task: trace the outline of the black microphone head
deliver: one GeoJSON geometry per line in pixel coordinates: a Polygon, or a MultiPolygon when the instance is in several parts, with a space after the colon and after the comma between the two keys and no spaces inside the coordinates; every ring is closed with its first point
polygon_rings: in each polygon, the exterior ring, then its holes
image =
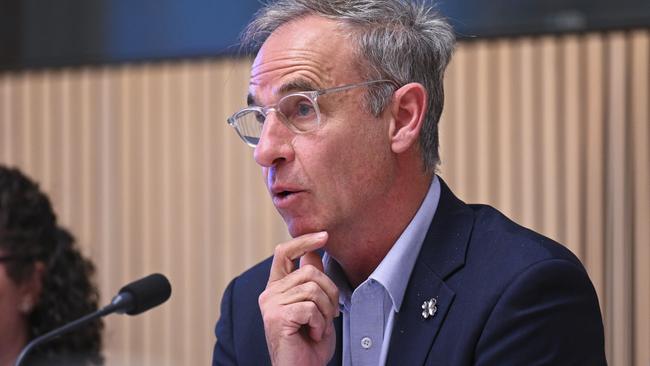
{"type": "Polygon", "coordinates": [[[132,299],[130,306],[125,309],[126,314],[131,315],[136,315],[148,310],[165,302],[171,296],[171,286],[167,278],[163,274],[155,273],[135,281],[121,288],[118,295],[128,293],[132,299]]]}

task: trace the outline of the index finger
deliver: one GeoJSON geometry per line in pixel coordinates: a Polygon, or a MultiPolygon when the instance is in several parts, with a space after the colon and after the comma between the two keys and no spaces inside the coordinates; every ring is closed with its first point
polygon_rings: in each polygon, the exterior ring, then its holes
{"type": "Polygon", "coordinates": [[[270,283],[283,278],[294,270],[294,261],[307,253],[323,247],[327,240],[327,232],[322,232],[306,234],[295,238],[289,241],[276,246],[272,263],[268,282],[270,283]]]}

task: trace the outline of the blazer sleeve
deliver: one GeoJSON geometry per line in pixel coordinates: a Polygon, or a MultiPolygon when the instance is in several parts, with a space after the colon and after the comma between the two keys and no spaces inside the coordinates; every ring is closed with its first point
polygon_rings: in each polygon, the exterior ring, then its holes
{"type": "Polygon", "coordinates": [[[477,344],[475,365],[607,365],[604,351],[604,331],[597,296],[585,270],[580,264],[566,259],[548,259],[531,265],[520,273],[506,288],[492,310],[477,344]]]}
{"type": "Polygon", "coordinates": [[[233,279],[224,292],[222,299],[220,317],[215,327],[215,334],[217,339],[214,347],[212,365],[215,366],[222,366],[237,365],[237,362],[234,341],[232,311],[232,305],[233,289],[236,279],[233,279]]]}

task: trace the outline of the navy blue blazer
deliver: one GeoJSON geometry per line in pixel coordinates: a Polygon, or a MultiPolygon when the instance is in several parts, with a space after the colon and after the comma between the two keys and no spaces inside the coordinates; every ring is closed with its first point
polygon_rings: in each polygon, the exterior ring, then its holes
{"type": "MultiPolygon", "coordinates": [[[[468,205],[457,199],[441,179],[441,195],[438,207],[429,229],[408,284],[401,309],[396,315],[386,365],[606,365],[602,319],[595,290],[581,262],[565,247],[539,234],[518,225],[493,208],[485,205],[468,205]],[[422,302],[432,298],[437,298],[437,311],[433,317],[424,320],[422,314],[422,302]]],[[[270,365],[258,299],[267,282],[271,263],[269,258],[245,272],[230,283],[223,296],[220,317],[215,330],[217,341],[214,348],[213,365],[270,365]]],[[[337,350],[329,365],[341,365],[341,322],[339,318],[334,321],[337,329],[337,350]]]]}

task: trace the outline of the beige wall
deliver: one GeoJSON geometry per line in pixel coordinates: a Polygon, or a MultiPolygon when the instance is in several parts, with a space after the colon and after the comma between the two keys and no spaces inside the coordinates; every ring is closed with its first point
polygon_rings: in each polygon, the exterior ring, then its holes
{"type": "MultiPolygon", "coordinates": [[[[288,237],[283,224],[270,204],[250,151],[226,125],[225,118],[245,102],[248,60],[215,60],[0,74],[0,163],[16,165],[35,178],[51,196],[62,223],[74,230],[85,253],[96,261],[103,301],[107,301],[123,283],[155,271],[167,274],[173,285],[172,299],[165,305],[135,318],[112,316],[106,320],[106,353],[111,365],[208,365],[214,340],[212,333],[221,292],[231,277],[270,254],[274,244],[288,237]]],[[[612,365],[648,365],[650,361],[650,75],[650,32],[638,32],[464,42],[459,47],[447,76],[447,104],[441,127],[442,158],[441,175],[466,202],[489,202],[520,222],[566,244],[583,260],[597,289],[605,319],[608,357],[612,365]]]]}

